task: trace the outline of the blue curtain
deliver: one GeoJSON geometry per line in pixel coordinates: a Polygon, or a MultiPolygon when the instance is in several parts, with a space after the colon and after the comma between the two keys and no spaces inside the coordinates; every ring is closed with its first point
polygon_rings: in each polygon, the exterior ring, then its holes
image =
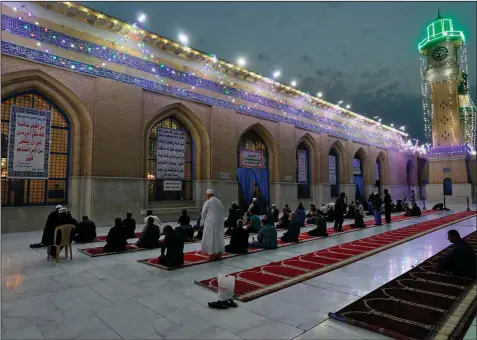
{"type": "Polygon", "coordinates": [[[355,198],[358,199],[362,200],[364,196],[364,184],[363,177],[361,176],[355,176],[357,175],[353,176],[354,180],[356,193],[355,198]],[[358,193],[359,191],[359,195],[358,193]]]}
{"type": "Polygon", "coordinates": [[[268,170],[262,169],[252,169],[253,172],[255,176],[255,180],[266,203],[268,205],[269,201],[268,174],[268,170]]]}
{"type": "Polygon", "coordinates": [[[244,196],[247,201],[249,205],[252,199],[253,182],[255,178],[254,174],[253,169],[245,168],[237,168],[237,174],[238,180],[244,196]]]}

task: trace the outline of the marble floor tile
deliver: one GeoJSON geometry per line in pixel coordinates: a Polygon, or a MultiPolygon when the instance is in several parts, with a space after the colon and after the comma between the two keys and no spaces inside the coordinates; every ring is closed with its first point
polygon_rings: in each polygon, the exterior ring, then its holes
{"type": "Polygon", "coordinates": [[[264,340],[273,339],[293,339],[303,333],[303,331],[294,327],[289,326],[279,322],[270,323],[256,327],[245,330],[238,333],[239,336],[244,339],[260,339],[264,340]]]}

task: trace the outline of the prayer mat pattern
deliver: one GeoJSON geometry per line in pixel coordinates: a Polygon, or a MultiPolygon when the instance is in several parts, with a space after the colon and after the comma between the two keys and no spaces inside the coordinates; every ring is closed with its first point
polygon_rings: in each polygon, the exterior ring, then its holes
{"type": "Polygon", "coordinates": [[[147,250],[151,250],[150,249],[137,247],[135,244],[127,244],[125,248],[125,250],[118,252],[105,252],[103,246],[99,247],[90,248],[78,249],[78,251],[86,255],[91,257],[95,257],[111,255],[125,253],[137,251],[147,250]]]}
{"type": "MultiPolygon", "coordinates": [[[[104,235],[102,236],[97,236],[96,238],[96,242],[106,242],[107,236],[108,235],[104,235]]],[[[140,237],[142,233],[143,232],[137,232],[135,233],[136,237],[136,238],[140,238],[140,237]]]]}
{"type": "MultiPolygon", "coordinates": [[[[402,275],[377,289],[337,312],[329,314],[331,318],[389,336],[398,339],[461,339],[475,316],[476,310],[476,280],[435,272],[437,258],[446,254],[451,250],[452,246],[449,247],[402,275]]],[[[477,232],[475,231],[463,238],[477,251],[477,232]]]]}
{"type": "MultiPolygon", "coordinates": [[[[198,265],[209,262],[208,255],[204,255],[199,251],[184,252],[184,265],[177,267],[168,267],[158,264],[158,257],[138,260],[138,262],[166,270],[173,270],[198,265]]],[[[365,228],[352,228],[348,225],[344,225],[341,232],[335,231],[332,227],[327,229],[328,237],[358,230],[365,228]]],[[[308,232],[304,232],[299,235],[299,243],[311,241],[323,238],[325,236],[309,236],[308,232]]],[[[277,247],[279,248],[297,244],[296,242],[284,242],[279,239],[277,241],[277,247]]],[[[392,217],[392,222],[413,218],[401,215],[399,216],[392,217]]],[[[222,259],[226,259],[243,255],[246,254],[236,254],[224,253],[222,259]]],[[[256,248],[249,247],[248,252],[253,253],[264,251],[268,249],[256,248]]],[[[365,222],[365,226],[370,227],[375,226],[374,220],[365,222]]],[[[425,210],[421,216],[433,213],[436,213],[431,210],[425,210]]]]}
{"type": "MultiPolygon", "coordinates": [[[[236,278],[234,295],[236,299],[246,302],[315,277],[338,268],[406,242],[444,227],[476,215],[475,212],[463,212],[420,223],[410,226],[325,249],[284,260],[230,274],[236,278]]],[[[194,282],[209,289],[217,291],[217,277],[208,279],[194,282]]]]}

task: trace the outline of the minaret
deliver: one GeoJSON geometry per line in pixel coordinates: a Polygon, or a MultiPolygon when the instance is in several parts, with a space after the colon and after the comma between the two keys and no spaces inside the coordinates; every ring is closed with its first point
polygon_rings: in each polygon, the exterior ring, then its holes
{"type": "Polygon", "coordinates": [[[463,86],[466,77],[461,69],[458,52],[465,42],[464,32],[455,30],[451,19],[443,18],[438,11],[438,17],[427,26],[425,38],[418,45],[419,52],[427,58],[427,67],[423,74],[425,82],[429,89],[429,104],[431,112],[430,118],[432,145],[429,154],[429,183],[426,187],[426,194],[428,199],[442,201],[445,194],[448,201],[457,201],[463,204],[468,196],[472,200],[472,181],[470,164],[475,161],[475,156],[471,157],[471,143],[472,137],[468,135],[469,127],[466,123],[469,117],[467,108],[463,113],[461,107],[468,107],[468,103],[464,103],[466,98],[463,86]]]}

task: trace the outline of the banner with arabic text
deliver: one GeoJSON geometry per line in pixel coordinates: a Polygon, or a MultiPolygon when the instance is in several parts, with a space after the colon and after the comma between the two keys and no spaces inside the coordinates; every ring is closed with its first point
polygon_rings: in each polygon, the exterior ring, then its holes
{"type": "Polygon", "coordinates": [[[240,162],[239,167],[244,168],[265,168],[265,162],[264,155],[262,151],[254,150],[243,150],[243,148],[240,152],[240,162]]]}
{"type": "Polygon", "coordinates": [[[157,167],[156,171],[157,179],[168,179],[185,180],[185,164],[186,132],[181,130],[162,128],[158,128],[157,137],[157,153],[156,157],[157,167]]]}
{"type": "Polygon", "coordinates": [[[329,155],[329,181],[330,185],[335,185],[337,184],[336,171],[336,157],[333,155],[329,155]]]}
{"type": "Polygon", "coordinates": [[[307,155],[307,151],[301,150],[297,150],[297,154],[298,170],[298,183],[303,184],[307,184],[308,182],[308,174],[307,155]]]}
{"type": "Polygon", "coordinates": [[[47,110],[41,110],[29,107],[12,105],[10,109],[10,119],[8,145],[7,166],[7,178],[48,179],[49,169],[50,147],[51,111],[47,110]]]}

